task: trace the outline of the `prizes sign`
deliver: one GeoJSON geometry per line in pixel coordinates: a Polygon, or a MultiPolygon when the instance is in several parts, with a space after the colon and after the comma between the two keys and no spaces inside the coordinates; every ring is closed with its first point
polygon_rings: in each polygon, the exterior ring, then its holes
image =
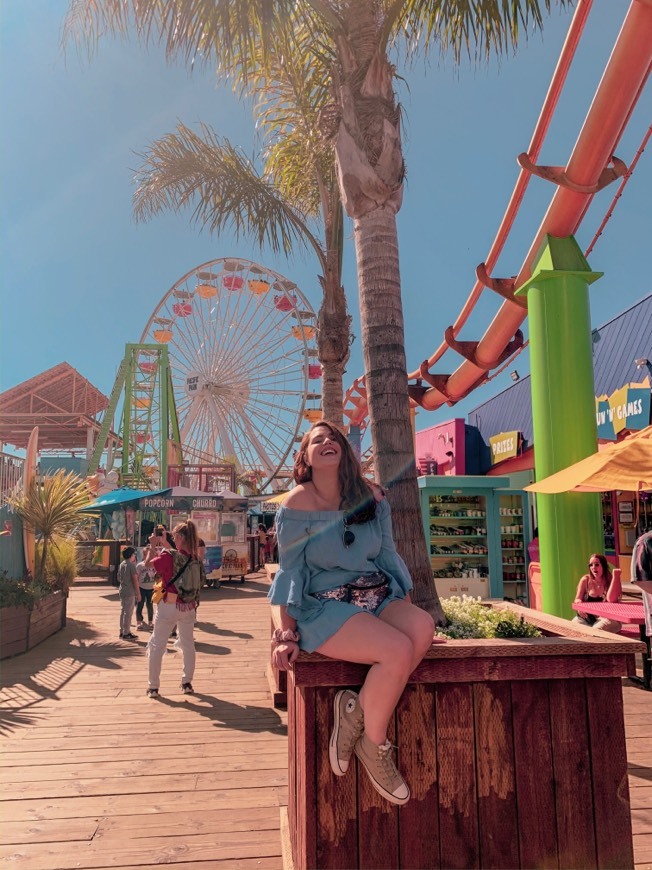
{"type": "Polygon", "coordinates": [[[650,422],[651,395],[649,378],[642,383],[626,385],[617,390],[609,396],[604,395],[596,398],[596,415],[598,438],[615,441],[622,430],[636,431],[646,428],[650,422]]]}
{"type": "Polygon", "coordinates": [[[508,458],[516,457],[519,454],[521,445],[521,433],[517,431],[504,432],[494,436],[490,437],[489,441],[491,450],[491,464],[494,465],[508,458]]]}

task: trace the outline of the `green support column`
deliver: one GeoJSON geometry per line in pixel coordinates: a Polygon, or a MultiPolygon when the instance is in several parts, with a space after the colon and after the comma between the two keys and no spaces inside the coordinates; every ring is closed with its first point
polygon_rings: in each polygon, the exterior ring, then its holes
{"type": "Polygon", "coordinates": [[[123,485],[130,472],[129,461],[131,454],[132,447],[131,442],[131,416],[133,412],[132,404],[134,375],[135,369],[135,345],[131,344],[127,344],[125,348],[125,379],[123,413],[123,433],[122,456],[121,475],[122,473],[121,485],[123,485]]]}
{"type": "MultiPolygon", "coordinates": [[[[547,235],[532,269],[533,277],[516,291],[516,295],[526,295],[528,304],[534,445],[536,478],[541,479],[579,461],[597,450],[597,433],[592,356],[592,344],[588,286],[603,274],[592,272],[573,236],[561,239],[547,235]]],[[[537,516],[539,533],[543,608],[545,612],[568,618],[574,615],[571,605],[580,576],[587,571],[588,557],[593,552],[604,552],[600,494],[568,492],[556,495],[537,495],[537,516]]]]}

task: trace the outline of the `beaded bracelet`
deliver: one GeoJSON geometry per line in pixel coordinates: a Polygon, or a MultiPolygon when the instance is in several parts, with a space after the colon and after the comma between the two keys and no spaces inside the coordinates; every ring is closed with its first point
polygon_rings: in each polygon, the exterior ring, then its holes
{"type": "Polygon", "coordinates": [[[272,644],[278,644],[288,642],[293,642],[297,643],[300,639],[300,634],[297,632],[289,629],[285,629],[276,628],[272,636],[272,644]]]}

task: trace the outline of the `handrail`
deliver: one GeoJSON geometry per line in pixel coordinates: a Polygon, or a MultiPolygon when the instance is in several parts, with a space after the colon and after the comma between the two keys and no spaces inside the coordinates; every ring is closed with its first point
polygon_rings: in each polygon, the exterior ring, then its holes
{"type": "Polygon", "coordinates": [[[0,452],[0,505],[5,504],[9,495],[15,493],[18,486],[22,484],[25,459],[4,452],[0,452]]]}

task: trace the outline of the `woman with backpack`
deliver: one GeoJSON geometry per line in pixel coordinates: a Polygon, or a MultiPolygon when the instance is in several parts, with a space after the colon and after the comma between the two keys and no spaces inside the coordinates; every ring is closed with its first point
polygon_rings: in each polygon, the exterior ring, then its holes
{"type": "Polygon", "coordinates": [[[192,680],[195,667],[194,627],[202,580],[202,567],[198,555],[198,538],[195,524],[190,520],[173,527],[173,538],[176,549],[164,551],[153,557],[154,541],[145,559],[145,566],[151,564],[161,578],[157,596],[156,588],[153,601],[157,602],[153,633],[148,644],[149,678],[148,697],[158,698],[162,662],[167,646],[167,641],[174,629],[178,629],[178,646],[183,656],[183,667],[181,687],[184,694],[193,694],[192,680]]]}

